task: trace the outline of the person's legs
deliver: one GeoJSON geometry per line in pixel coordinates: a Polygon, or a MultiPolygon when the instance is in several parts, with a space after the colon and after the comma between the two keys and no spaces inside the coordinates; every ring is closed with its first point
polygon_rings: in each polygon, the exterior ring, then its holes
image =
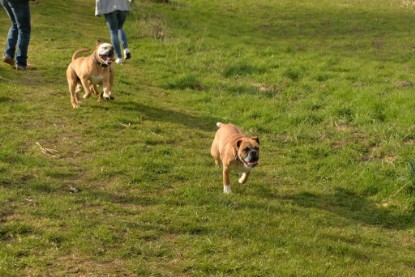
{"type": "Polygon", "coordinates": [[[122,58],[121,48],[120,45],[120,41],[118,35],[118,22],[116,12],[111,12],[113,13],[105,14],[106,23],[110,33],[111,42],[114,47],[117,58],[122,58]]]}
{"type": "Polygon", "coordinates": [[[27,64],[27,58],[28,48],[30,40],[31,30],[31,26],[30,19],[31,21],[29,1],[15,2],[5,0],[7,1],[14,17],[17,26],[18,32],[17,46],[16,57],[16,66],[26,68],[27,64]]]}
{"type": "Polygon", "coordinates": [[[118,28],[118,36],[121,42],[123,49],[128,48],[128,44],[126,34],[123,29],[123,26],[125,22],[128,12],[126,11],[119,11],[117,12],[118,28]]]}
{"type": "Polygon", "coordinates": [[[118,36],[122,46],[124,49],[124,57],[125,59],[129,59],[131,58],[131,54],[129,48],[128,50],[128,46],[127,37],[125,31],[123,30],[123,26],[127,16],[128,12],[126,11],[119,11],[117,12],[118,26],[118,36]]]}
{"type": "Polygon", "coordinates": [[[16,46],[18,38],[18,29],[16,21],[12,10],[7,0],[0,0],[0,3],[4,8],[6,12],[10,18],[12,24],[9,29],[7,39],[4,52],[4,61],[11,64],[14,64],[14,61],[12,61],[15,55],[16,46]]]}

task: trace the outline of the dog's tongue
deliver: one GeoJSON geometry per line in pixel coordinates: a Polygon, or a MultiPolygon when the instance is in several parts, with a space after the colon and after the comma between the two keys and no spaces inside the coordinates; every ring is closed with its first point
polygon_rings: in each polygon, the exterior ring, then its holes
{"type": "Polygon", "coordinates": [[[257,161],[253,161],[255,162],[247,162],[246,164],[250,167],[254,167],[258,165],[260,163],[257,161]]]}

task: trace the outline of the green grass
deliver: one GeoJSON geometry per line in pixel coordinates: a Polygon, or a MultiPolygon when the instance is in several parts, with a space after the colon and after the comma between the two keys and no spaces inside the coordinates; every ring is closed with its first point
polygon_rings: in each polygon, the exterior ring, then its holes
{"type": "MultiPolygon", "coordinates": [[[[103,18],[94,17],[94,1],[45,1],[32,7],[33,31],[28,60],[38,69],[28,72],[15,72],[5,64],[0,65],[0,276],[383,276],[411,276],[415,273],[414,126],[415,119],[414,82],[415,10],[404,1],[371,0],[289,1],[266,0],[206,1],[175,0],[168,2],[136,0],[125,25],[133,58],[124,65],[115,65],[115,101],[99,103],[93,97],[83,102],[80,109],[72,109],[64,75],[72,54],[80,47],[93,47],[97,39],[108,41],[108,32],[103,18]],[[261,162],[247,185],[239,185],[233,175],[233,195],[223,195],[221,175],[209,153],[217,121],[235,123],[251,135],[259,135],[262,144],[261,162]],[[44,154],[42,148],[56,150],[44,154]]],[[[0,20],[0,45],[4,45],[9,21],[3,11],[0,20]]]]}

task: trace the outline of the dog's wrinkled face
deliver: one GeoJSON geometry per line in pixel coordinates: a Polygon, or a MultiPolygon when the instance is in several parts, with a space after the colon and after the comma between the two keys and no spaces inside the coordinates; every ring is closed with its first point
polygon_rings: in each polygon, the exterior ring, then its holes
{"type": "Polygon", "coordinates": [[[259,164],[259,138],[257,137],[254,137],[250,138],[245,138],[237,141],[237,153],[239,160],[243,163],[245,167],[249,168],[253,168],[259,164]]]}
{"type": "Polygon", "coordinates": [[[98,55],[101,62],[105,64],[109,65],[115,60],[114,53],[114,48],[111,44],[107,43],[100,43],[97,45],[97,49],[96,51],[98,55]]]}

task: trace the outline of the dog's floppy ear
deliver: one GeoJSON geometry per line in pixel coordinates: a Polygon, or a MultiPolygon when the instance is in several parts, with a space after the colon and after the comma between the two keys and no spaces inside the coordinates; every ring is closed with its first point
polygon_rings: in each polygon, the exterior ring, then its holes
{"type": "Polygon", "coordinates": [[[240,149],[239,148],[242,142],[242,139],[240,139],[236,141],[235,146],[236,149],[240,149]]]}
{"type": "Polygon", "coordinates": [[[242,139],[240,139],[236,141],[234,145],[234,155],[236,161],[238,158],[238,151],[240,146],[242,142],[242,139]]]}
{"type": "Polygon", "coordinates": [[[100,42],[102,41],[98,40],[96,41],[96,45],[98,45],[102,43],[100,42]]]}
{"type": "Polygon", "coordinates": [[[255,136],[250,138],[255,141],[259,144],[260,144],[259,137],[255,136]]]}

